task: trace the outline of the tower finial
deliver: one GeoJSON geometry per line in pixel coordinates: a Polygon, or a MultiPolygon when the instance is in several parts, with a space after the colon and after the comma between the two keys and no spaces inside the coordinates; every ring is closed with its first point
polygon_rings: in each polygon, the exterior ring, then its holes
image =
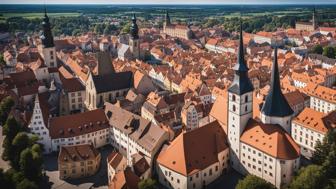
{"type": "Polygon", "coordinates": [[[271,74],[271,78],[270,89],[268,94],[266,97],[265,102],[262,108],[262,112],[263,114],[268,116],[283,117],[288,116],[293,114],[293,111],[288,103],[281,90],[279,71],[278,65],[277,50],[278,48],[276,44],[274,47],[274,55],[272,69],[271,74]]]}
{"type": "Polygon", "coordinates": [[[46,4],[46,0],[44,0],[44,12],[46,18],[47,16],[46,4]]]}

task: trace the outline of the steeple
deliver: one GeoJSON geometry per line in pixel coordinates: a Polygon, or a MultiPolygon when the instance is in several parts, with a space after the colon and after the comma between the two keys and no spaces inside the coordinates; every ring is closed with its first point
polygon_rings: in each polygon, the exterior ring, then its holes
{"type": "Polygon", "coordinates": [[[314,5],[313,11],[313,15],[312,20],[313,27],[316,31],[317,28],[316,17],[316,12],[315,7],[314,5]]]}
{"type": "Polygon", "coordinates": [[[274,54],[274,58],[272,68],[271,83],[270,90],[267,96],[264,104],[262,108],[262,114],[266,115],[267,116],[281,117],[285,117],[293,114],[293,111],[282,93],[280,83],[277,55],[277,47],[275,47],[274,54]]]}
{"type": "Polygon", "coordinates": [[[133,14],[132,20],[132,24],[130,28],[130,32],[132,39],[139,39],[138,30],[138,26],[136,22],[137,22],[135,14],[133,14]]]}
{"type": "Polygon", "coordinates": [[[51,30],[51,28],[48,16],[47,15],[46,7],[44,7],[44,16],[42,24],[43,30],[42,34],[40,38],[41,38],[43,47],[45,48],[54,47],[54,42],[51,30]]]}
{"type": "Polygon", "coordinates": [[[165,20],[165,24],[168,25],[172,24],[171,23],[170,21],[170,17],[168,11],[169,10],[166,10],[165,20]]]}
{"type": "Polygon", "coordinates": [[[244,54],[243,38],[242,25],[242,21],[240,17],[240,33],[239,44],[238,53],[237,62],[233,69],[235,70],[235,74],[233,83],[232,84],[228,90],[230,91],[228,92],[234,93],[240,95],[253,91],[253,86],[251,82],[248,77],[248,68],[245,61],[244,54]]]}

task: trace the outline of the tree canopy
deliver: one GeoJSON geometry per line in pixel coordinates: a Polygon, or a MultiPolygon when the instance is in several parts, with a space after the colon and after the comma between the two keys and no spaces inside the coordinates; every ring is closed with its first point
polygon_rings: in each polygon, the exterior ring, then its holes
{"type": "Polygon", "coordinates": [[[157,184],[155,180],[150,178],[149,179],[145,179],[140,181],[138,185],[139,189],[157,189],[157,184]]]}
{"type": "Polygon", "coordinates": [[[235,189],[276,189],[276,187],[270,183],[261,178],[258,177],[253,175],[247,175],[244,179],[239,181],[235,189]]]}

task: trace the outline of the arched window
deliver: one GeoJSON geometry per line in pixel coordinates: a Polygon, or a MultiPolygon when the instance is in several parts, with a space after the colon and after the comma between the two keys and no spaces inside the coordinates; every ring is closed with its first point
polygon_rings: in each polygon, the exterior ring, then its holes
{"type": "Polygon", "coordinates": [[[236,99],[235,95],[232,95],[232,101],[235,101],[236,99]]]}
{"type": "Polygon", "coordinates": [[[245,97],[245,101],[247,104],[248,100],[248,95],[246,95],[245,97]]]}
{"type": "Polygon", "coordinates": [[[247,104],[245,107],[245,112],[247,112],[248,108],[247,104]]]}
{"type": "Polygon", "coordinates": [[[235,113],[236,109],[235,105],[234,104],[233,107],[234,108],[232,108],[235,113]]]}

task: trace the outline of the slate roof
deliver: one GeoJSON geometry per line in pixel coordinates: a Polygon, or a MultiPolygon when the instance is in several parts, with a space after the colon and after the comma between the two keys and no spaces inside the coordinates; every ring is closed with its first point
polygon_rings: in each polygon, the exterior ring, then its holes
{"type": "Polygon", "coordinates": [[[97,93],[101,93],[123,89],[131,88],[133,83],[132,80],[133,76],[132,72],[128,71],[126,72],[122,72],[105,75],[92,75],[92,77],[97,93]]]}
{"type": "Polygon", "coordinates": [[[291,115],[294,113],[292,109],[288,103],[281,90],[278,66],[277,55],[277,48],[276,46],[274,53],[274,59],[273,63],[271,81],[271,85],[270,90],[267,96],[264,104],[262,108],[262,112],[263,114],[268,116],[283,117],[291,115]]]}
{"type": "Polygon", "coordinates": [[[234,80],[232,84],[228,90],[230,92],[239,95],[245,94],[245,93],[253,91],[253,86],[249,78],[248,77],[248,68],[245,61],[244,55],[243,38],[242,27],[242,23],[240,23],[240,37],[239,42],[238,59],[237,64],[234,66],[235,74],[234,80]]]}

